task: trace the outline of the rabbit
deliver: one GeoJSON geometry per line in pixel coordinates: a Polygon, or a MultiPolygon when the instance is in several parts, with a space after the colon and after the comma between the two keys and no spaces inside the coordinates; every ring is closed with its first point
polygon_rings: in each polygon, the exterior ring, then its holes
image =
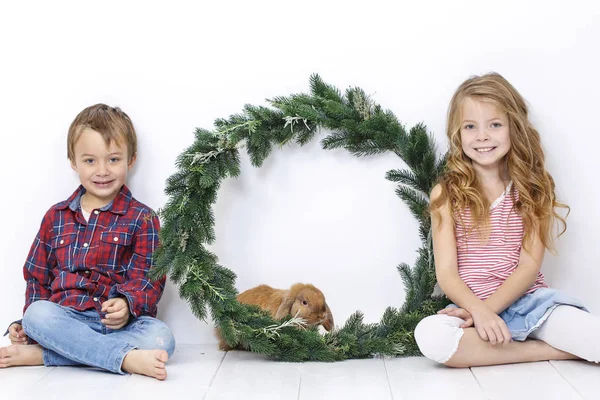
{"type": "MultiPolygon", "coordinates": [[[[322,292],[312,284],[296,283],[286,290],[273,288],[267,285],[261,285],[243,292],[237,296],[237,300],[241,303],[257,306],[264,310],[269,312],[274,319],[278,320],[283,318],[288,315],[296,316],[304,319],[308,326],[313,326],[322,325],[325,330],[330,331],[334,328],[334,321],[333,316],[322,292]]],[[[219,348],[226,351],[231,349],[221,338],[219,348]]],[[[217,328],[217,335],[219,336],[217,328]]]]}

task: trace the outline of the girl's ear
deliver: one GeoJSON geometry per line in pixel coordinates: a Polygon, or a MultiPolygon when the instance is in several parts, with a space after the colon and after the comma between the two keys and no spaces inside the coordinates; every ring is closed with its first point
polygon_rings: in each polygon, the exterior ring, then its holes
{"type": "Polygon", "coordinates": [[[291,313],[291,309],[294,303],[295,299],[296,298],[292,297],[290,291],[286,291],[283,296],[282,302],[279,307],[276,313],[275,318],[277,320],[281,319],[290,314],[291,313]]]}

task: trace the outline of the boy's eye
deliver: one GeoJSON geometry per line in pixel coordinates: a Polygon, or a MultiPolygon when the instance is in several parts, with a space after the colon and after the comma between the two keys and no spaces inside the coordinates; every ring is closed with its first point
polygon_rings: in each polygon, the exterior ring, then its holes
{"type": "Polygon", "coordinates": [[[119,161],[121,159],[114,157],[109,160],[111,163],[115,163],[119,161]]]}
{"type": "Polygon", "coordinates": [[[94,162],[94,160],[92,159],[84,159],[84,163],[88,163],[89,164],[94,162]]]}

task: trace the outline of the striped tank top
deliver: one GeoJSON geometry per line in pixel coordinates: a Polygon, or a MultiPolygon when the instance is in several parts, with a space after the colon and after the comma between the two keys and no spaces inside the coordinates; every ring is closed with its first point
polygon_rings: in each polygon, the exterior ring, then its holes
{"type": "MultiPolygon", "coordinates": [[[[494,293],[503,282],[511,275],[518,265],[524,232],[524,227],[522,218],[514,208],[514,200],[518,200],[518,193],[511,191],[512,183],[511,181],[505,191],[490,207],[490,235],[487,242],[482,241],[477,229],[469,230],[472,226],[469,208],[462,212],[462,221],[457,217],[455,231],[457,245],[458,271],[461,278],[477,297],[484,300],[494,293]]],[[[546,287],[543,274],[539,271],[536,280],[526,292],[531,293],[540,288],[546,287]]]]}

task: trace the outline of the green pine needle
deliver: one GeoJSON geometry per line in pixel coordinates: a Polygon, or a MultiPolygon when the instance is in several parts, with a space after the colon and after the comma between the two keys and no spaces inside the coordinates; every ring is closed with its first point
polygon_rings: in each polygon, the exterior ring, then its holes
{"type": "Polygon", "coordinates": [[[179,296],[186,301],[197,318],[204,320],[210,315],[227,345],[259,353],[279,361],[338,361],[353,358],[366,358],[378,355],[409,356],[420,354],[413,335],[414,328],[421,319],[434,313],[449,302],[445,297],[431,297],[436,282],[431,240],[428,196],[439,176],[445,169],[446,157],[438,158],[434,141],[424,124],[418,124],[407,131],[391,111],[385,110],[360,88],[349,88],[343,93],[337,88],[324,82],[318,74],[310,76],[310,93],[275,97],[267,101],[270,107],[246,105],[240,114],[215,120],[213,131],[198,128],[195,132],[195,142],[176,159],[177,172],[167,179],[165,193],[170,197],[160,214],[163,221],[160,233],[161,245],[155,253],[155,265],[148,275],[154,280],[166,275],[179,287],[179,296]],[[222,180],[240,175],[239,149],[245,148],[254,167],[260,167],[273,150],[292,142],[303,145],[311,141],[321,128],[330,132],[320,143],[324,149],[343,148],[358,157],[390,152],[399,156],[408,168],[388,171],[385,178],[398,184],[396,192],[418,220],[422,246],[413,268],[403,262],[397,267],[406,291],[406,302],[399,308],[388,307],[378,324],[365,323],[362,312],[356,310],[341,328],[321,336],[316,329],[308,329],[298,320],[290,316],[278,321],[256,307],[241,304],[236,301],[235,273],[218,263],[218,258],[204,247],[215,239],[213,206],[222,180]]]}

